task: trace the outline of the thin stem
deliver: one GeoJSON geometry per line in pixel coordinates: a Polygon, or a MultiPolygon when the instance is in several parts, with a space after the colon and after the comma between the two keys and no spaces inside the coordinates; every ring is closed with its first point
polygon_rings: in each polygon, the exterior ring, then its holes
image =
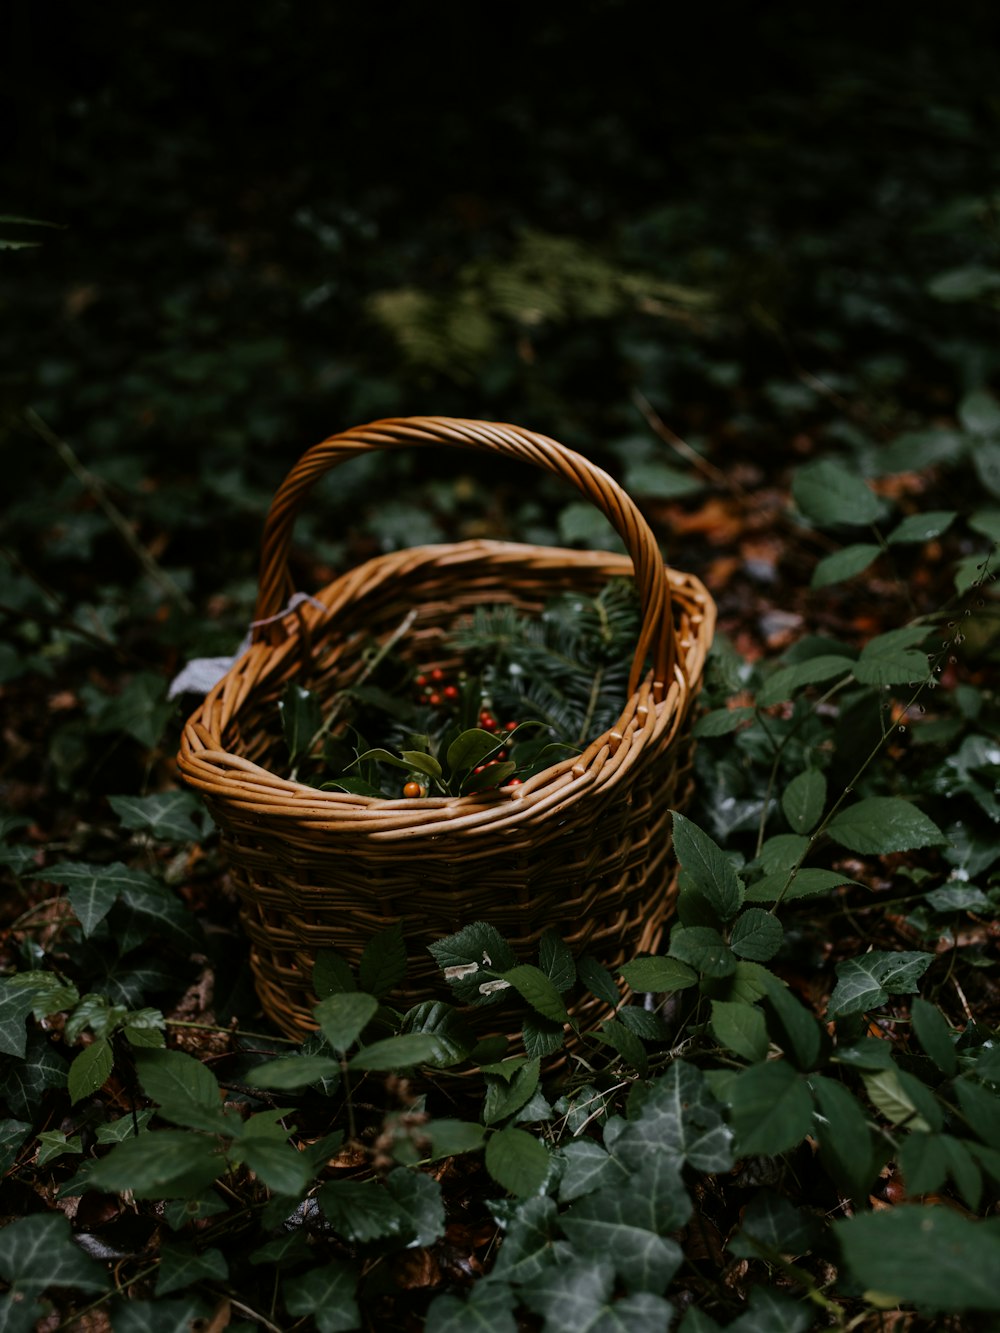
{"type": "Polygon", "coordinates": [[[24,419],[31,430],[46,442],[94,500],[149,577],[187,614],[194,614],[195,607],[175,581],[162,569],[148,550],[138,539],[128,521],[109,496],[103,481],[83,465],[69,445],[57,436],[34,409],[28,407],[24,412],[24,419]]]}
{"type": "Polygon", "coordinates": [[[164,1020],[167,1026],[206,1031],[236,1036],[247,1037],[265,1041],[272,1041],[293,1046],[300,1044],[292,1039],[272,1034],[264,1034],[240,1029],[200,1023],[184,1020],[168,1019],[164,1020]]]}

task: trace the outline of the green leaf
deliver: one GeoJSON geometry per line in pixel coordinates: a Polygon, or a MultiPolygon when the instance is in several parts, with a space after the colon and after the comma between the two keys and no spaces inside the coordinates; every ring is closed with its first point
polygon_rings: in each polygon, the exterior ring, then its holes
{"type": "Polygon", "coordinates": [[[938,1007],[918,996],[911,1003],[911,1018],[916,1035],[924,1050],[946,1077],[952,1077],[958,1072],[959,1064],[951,1029],[938,1007]]]}
{"type": "Polygon", "coordinates": [[[557,988],[545,973],[535,966],[528,964],[523,964],[501,973],[502,979],[506,981],[540,1014],[554,1023],[565,1023],[569,1021],[569,1015],[564,1002],[557,988]]]}
{"type": "Polygon", "coordinates": [[[153,1300],[132,1299],[119,1305],[114,1312],[114,1333],[186,1333],[208,1321],[212,1314],[210,1307],[193,1294],[189,1293],[183,1297],[153,1300]]]}
{"type": "Polygon", "coordinates": [[[995,1093],[963,1077],[954,1081],[953,1086],[963,1116],[982,1141],[994,1148],[1000,1148],[1000,1097],[995,1093]]]}
{"type": "Polygon", "coordinates": [[[796,1257],[808,1251],[821,1237],[822,1229],[814,1216],[805,1209],[795,1207],[782,1195],[763,1189],[758,1192],[744,1210],[740,1232],[727,1245],[729,1252],[736,1257],[757,1258],[764,1256],[771,1258],[786,1256],[796,1257]]]}
{"type": "Polygon", "coordinates": [[[819,820],[826,803],[827,785],[825,776],[820,770],[812,768],[804,771],[791,780],[783,793],[781,803],[784,814],[794,832],[801,835],[810,833],[819,820]]]}
{"type": "Polygon", "coordinates": [[[934,960],[934,954],[920,952],[871,952],[858,958],[848,959],[837,965],[838,982],[830,999],[827,1012],[828,1018],[840,1018],[877,1007],[885,1003],[889,994],[915,993],[919,979],[934,960]]]}
{"type": "Polygon", "coordinates": [[[470,1054],[475,1044],[475,1036],[466,1019],[452,1006],[441,1001],[425,1001],[415,1006],[405,1014],[400,1027],[400,1034],[419,1033],[433,1037],[438,1047],[435,1063],[436,1067],[445,1067],[458,1063],[470,1054]]]}
{"type": "Polygon", "coordinates": [[[434,1159],[459,1155],[464,1153],[478,1150],[483,1146],[485,1135],[485,1128],[480,1123],[448,1119],[433,1119],[423,1127],[423,1133],[431,1141],[434,1159]]]}
{"type": "Polygon", "coordinates": [[[736,964],[735,956],[718,931],[710,927],[687,927],[675,926],[671,932],[670,941],[670,955],[709,977],[721,977],[729,975],[734,971],[736,964]]]}
{"type": "Polygon", "coordinates": [[[110,1041],[102,1037],[83,1049],[72,1062],[68,1071],[68,1087],[72,1105],[91,1094],[104,1085],[111,1073],[113,1062],[113,1054],[110,1041]]]}
{"type": "Polygon", "coordinates": [[[881,547],[871,543],[854,543],[820,559],[815,566],[811,579],[811,587],[819,589],[854,578],[868,568],[881,554],[881,547]]]}
{"type": "Polygon", "coordinates": [[[616,1301],[613,1297],[615,1271],[611,1263],[602,1260],[589,1263],[568,1263],[548,1268],[521,1289],[523,1298],[531,1310],[544,1317],[546,1333],[661,1333],[670,1326],[674,1309],[666,1300],[653,1292],[636,1292],[616,1301]]]}
{"type": "Polygon", "coordinates": [[[812,1308],[805,1302],[765,1287],[756,1286],[751,1289],[749,1299],[749,1309],[727,1326],[727,1333],[803,1333],[815,1327],[812,1308]]]}
{"type": "Polygon", "coordinates": [[[156,839],[182,843],[194,842],[201,837],[201,829],[193,823],[194,818],[202,813],[201,803],[191,792],[170,791],[143,797],[122,795],[109,797],[109,802],[125,828],[147,832],[156,839]]]}
{"type": "Polygon", "coordinates": [[[292,1316],[314,1319],[319,1333],[347,1333],[362,1327],[362,1319],[355,1297],[358,1274],[348,1263],[334,1259],[322,1266],[312,1268],[301,1275],[283,1279],[282,1289],[285,1305],[292,1316]]]}
{"type": "Polygon", "coordinates": [[[348,1068],[382,1071],[412,1068],[417,1065],[428,1065],[435,1066],[448,1059],[439,1042],[431,1033],[411,1033],[387,1038],[359,1049],[348,1062],[348,1068]]]}
{"type": "Polygon", "coordinates": [[[881,1166],[881,1160],[874,1151],[872,1135],[863,1110],[856,1098],[842,1085],[834,1080],[814,1073],[809,1080],[817,1110],[814,1133],[818,1140],[822,1164],[837,1186],[856,1202],[865,1201],[881,1166]]]}
{"type": "Polygon", "coordinates": [[[348,767],[352,767],[364,762],[375,762],[387,764],[394,768],[409,772],[413,766],[398,755],[383,747],[377,747],[368,750],[357,756],[348,767]]]}
{"type": "Polygon", "coordinates": [[[291,765],[296,766],[300,760],[308,755],[312,742],[322,724],[322,712],[318,697],[313,692],[290,680],[286,685],[278,705],[284,738],[288,748],[291,765]]]}
{"type": "Polygon", "coordinates": [[[888,535],[886,540],[889,544],[922,543],[935,539],[947,531],[957,516],[957,511],[927,511],[922,513],[911,515],[902,520],[888,535]]]}
{"type": "Polygon", "coordinates": [[[135,1057],[137,1071],[144,1090],[148,1096],[163,1108],[193,1105],[211,1112],[219,1111],[221,1104],[221,1091],[217,1080],[209,1068],[196,1058],[179,1051],[157,1050],[137,1051],[135,1057]]]}
{"type": "Polygon", "coordinates": [[[823,1030],[813,1013],[808,1010],[772,972],[765,976],[766,991],[765,1002],[767,1026],[771,1038],[800,1070],[808,1070],[816,1067],[820,1060],[824,1044],[823,1030]]]}
{"type": "Polygon", "coordinates": [[[328,949],[317,952],[312,977],[313,987],[320,1000],[336,994],[357,991],[357,985],[350,967],[346,960],[334,951],[328,949]]]}
{"type": "Polygon", "coordinates": [[[862,1076],[868,1096],[877,1109],[893,1124],[901,1124],[915,1130],[939,1130],[943,1120],[940,1104],[921,1081],[894,1066],[881,1070],[863,1072],[862,1076]]]}
{"type": "Polygon", "coordinates": [[[502,1066],[500,1075],[492,1076],[484,1065],[483,1072],[488,1074],[487,1091],[483,1113],[483,1120],[487,1125],[493,1124],[510,1116],[527,1104],[538,1088],[540,1064],[536,1057],[519,1064],[513,1061],[506,1061],[503,1065],[511,1067],[510,1072],[502,1066]]]}
{"type": "Polygon", "coordinates": [[[995,1278],[1000,1269],[1000,1235],[986,1224],[965,1218],[951,1208],[904,1205],[880,1212],[860,1215],[832,1226],[849,1274],[868,1293],[877,1293],[878,1304],[884,1308],[904,1302],[916,1305],[918,1309],[939,1312],[1000,1311],[1000,1289],[995,1278]]]}
{"type": "Polygon", "coordinates": [[[798,690],[808,685],[818,684],[853,671],[855,663],[848,657],[828,654],[818,656],[780,668],[767,678],[757,694],[757,705],[768,707],[791,699],[798,690]]]}
{"type": "Polygon", "coordinates": [[[958,406],[958,417],[963,428],[971,434],[984,437],[992,437],[1000,434],[1000,404],[991,393],[983,389],[977,389],[965,395],[958,406]]]}
{"type": "Polygon", "coordinates": [[[695,985],[698,979],[697,974],[693,969],[673,958],[657,956],[638,957],[619,968],[620,973],[635,992],[673,992],[695,985]]]}
{"type": "Polygon", "coordinates": [[[627,465],[622,483],[630,495],[660,499],[675,499],[695,493],[704,488],[704,481],[658,459],[635,460],[627,465]]]}
{"type": "Polygon", "coordinates": [[[782,902],[827,893],[843,885],[857,883],[841,873],[820,869],[799,868],[789,882],[788,870],[767,875],[747,887],[747,900],[751,902],[774,902],[780,898],[782,902]]]}
{"type": "Polygon", "coordinates": [[[549,929],[542,934],[539,945],[539,965],[541,969],[560,993],[564,993],[572,988],[576,981],[576,968],[571,950],[555,930],[549,929]]]}
{"type": "Polygon", "coordinates": [[[485,1163],[490,1176],[505,1190],[519,1196],[534,1195],[543,1188],[550,1169],[550,1156],[544,1145],[531,1134],[512,1126],[508,1126],[491,1134],[486,1144],[485,1163]]]}
{"type": "Polygon", "coordinates": [[[751,907],[742,913],[733,924],[730,933],[730,946],[734,954],[739,957],[761,962],[767,961],[775,955],[781,947],[785,932],[776,917],[760,908],[751,907]]]}
{"type": "Polygon", "coordinates": [[[67,1154],[77,1155],[83,1152],[81,1139],[79,1135],[70,1138],[62,1131],[47,1131],[38,1134],[39,1149],[36,1158],[36,1165],[40,1166],[45,1165],[67,1154]]]}
{"type": "Polygon", "coordinates": [[[648,1062],[645,1049],[640,1038],[622,1023],[615,1019],[607,1019],[594,1034],[597,1039],[610,1046],[622,1057],[624,1061],[638,1072],[641,1078],[645,1076],[648,1062]]]}
{"type": "Polygon", "coordinates": [[[621,1002],[622,997],[611,973],[591,956],[584,954],[576,960],[577,973],[580,981],[592,994],[612,1008],[617,1007],[621,1002]]]}
{"type": "Polygon", "coordinates": [[[183,1130],[160,1130],[129,1139],[115,1146],[107,1156],[92,1165],[88,1177],[88,1187],[112,1193],[132,1190],[138,1199],[198,1198],[226,1169],[226,1161],[215,1138],[183,1130]]]}
{"type": "Polygon", "coordinates": [[[1000,274],[979,264],[968,264],[946,270],[936,276],[926,284],[928,293],[936,299],[947,302],[969,301],[989,298],[1000,286],[1000,274]]]}
{"type": "Polygon", "coordinates": [[[502,785],[517,771],[517,764],[513,761],[503,761],[484,767],[480,773],[474,772],[464,779],[461,786],[462,794],[468,794],[502,785]]]}
{"type": "Polygon", "coordinates": [[[13,1118],[5,1118],[0,1123],[0,1175],[5,1175],[15,1163],[19,1150],[27,1140],[32,1130],[31,1122],[18,1120],[13,1118]]]}
{"type": "Polygon", "coordinates": [[[804,465],[797,469],[792,479],[792,495],[800,510],[819,526],[857,526],[869,524],[878,519],[882,507],[878,498],[858,473],[849,470],[835,460],[826,459],[804,465]]]}
{"type": "Polygon", "coordinates": [[[855,666],[855,676],[861,683],[878,687],[916,680],[923,681],[929,672],[925,653],[916,650],[914,645],[923,643],[927,636],[927,626],[909,625],[880,635],[870,640],[863,649],[855,666]]]}
{"type": "Polygon", "coordinates": [[[174,710],[174,704],[166,697],[167,683],[160,675],[148,672],[139,672],[134,675],[117,695],[110,697],[95,690],[88,696],[86,687],[83,693],[94,730],[100,732],[125,732],[147,748],[157,745],[174,710]]]}
{"type": "Polygon", "coordinates": [[[721,708],[708,712],[698,719],[693,729],[693,735],[697,738],[711,738],[726,735],[736,730],[755,716],[755,708],[744,706],[733,708],[721,708]]]}
{"type": "Polygon", "coordinates": [[[448,768],[452,776],[471,770],[495,753],[504,744],[495,734],[478,728],[472,728],[461,733],[449,746],[446,757],[448,768]]]}
{"type": "Polygon", "coordinates": [[[743,902],[744,894],[743,886],[731,861],[711,838],[694,823],[678,812],[672,810],[674,849],[685,874],[711,905],[720,920],[724,922],[735,916],[743,902]]]}
{"type": "Polygon", "coordinates": [[[157,1297],[161,1297],[204,1280],[225,1281],[229,1276],[228,1264],[221,1250],[212,1246],[200,1252],[193,1245],[168,1241],[161,1246],[160,1263],[155,1290],[157,1297]]]}
{"type": "Polygon", "coordinates": [[[864,854],[885,854],[943,844],[948,841],[937,825],[906,799],[896,797],[871,797],[859,801],[838,813],[826,829],[832,839],[850,850],[864,854]]]}
{"type": "Polygon", "coordinates": [[[498,993],[492,990],[483,995],[479,988],[487,979],[481,975],[483,967],[501,973],[516,966],[517,960],[511,948],[495,928],[487,923],[477,922],[464,928],[456,934],[443,940],[433,942],[428,948],[454,990],[456,997],[464,1003],[482,1004],[494,1002],[498,993]]]}
{"type": "Polygon", "coordinates": [[[61,862],[37,873],[34,877],[69,888],[69,900],[85,935],[89,936],[104,918],[122,891],[129,888],[146,889],[159,887],[159,882],[149,875],[117,862],[105,866],[73,862],[61,862]]]}
{"type": "Polygon", "coordinates": [[[366,945],[359,964],[359,978],[361,990],[382,999],[403,982],[407,969],[407,952],[403,937],[403,922],[397,922],[373,935],[366,945]]]}
{"type": "Polygon", "coordinates": [[[321,1209],[334,1230],[347,1241],[363,1243],[377,1239],[400,1236],[407,1233],[407,1217],[403,1210],[383,1185],[375,1181],[338,1180],[326,1183],[319,1191],[318,1198],[321,1209]]]}
{"type": "Polygon", "coordinates": [[[402,750],[400,756],[411,771],[428,776],[439,781],[443,775],[440,763],[431,755],[419,750],[402,750]]]}
{"type": "Polygon", "coordinates": [[[445,1225],[445,1212],[439,1183],[426,1174],[413,1169],[397,1168],[385,1178],[385,1189],[394,1200],[406,1219],[406,1229],[411,1238],[409,1244],[426,1247],[432,1245],[444,1235],[445,1225]]]}
{"type": "Polygon", "coordinates": [[[29,1035],[23,1059],[5,1061],[6,1068],[0,1067],[0,1101],[6,1100],[7,1108],[12,1115],[22,1118],[34,1118],[37,1114],[41,1097],[47,1089],[64,1087],[66,1083],[66,1063],[45,1035],[39,1032],[29,1035]]]}
{"type": "Polygon", "coordinates": [[[314,1016],[328,1042],[336,1050],[343,1052],[355,1043],[363,1030],[374,1016],[378,1008],[378,1001],[374,995],[361,992],[343,992],[334,994],[323,1000],[315,1007],[314,1016]]]}
{"type": "Polygon", "coordinates": [[[731,1123],[735,1132],[735,1150],[738,1155],[776,1155],[793,1148],[811,1132],[813,1116],[812,1103],[806,1083],[787,1061],[781,1060],[752,1065],[737,1076],[730,1085],[731,1123]]]}
{"type": "Polygon", "coordinates": [[[536,1014],[528,1014],[523,1019],[521,1032],[525,1053],[529,1058],[542,1060],[553,1054],[564,1046],[565,1042],[564,1026],[543,1018],[536,1014]]]}
{"type": "Polygon", "coordinates": [[[69,1222],[61,1213],[48,1212],[34,1214],[8,1222],[0,1232],[0,1278],[14,1285],[18,1292],[26,1294],[43,1294],[51,1288],[71,1288],[79,1291],[100,1293],[107,1290],[109,1283],[104,1267],[87,1257],[74,1241],[69,1222]]]}
{"type": "Polygon", "coordinates": [[[712,1000],[711,1030],[722,1046],[751,1062],[764,1060],[768,1049],[768,1040],[764,1018],[760,1010],[746,1004],[712,1000]]]}
{"type": "Polygon", "coordinates": [[[973,446],[972,459],[975,471],[984,488],[994,497],[1000,498],[1000,442],[994,440],[978,442],[973,446]]]}
{"type": "Polygon", "coordinates": [[[312,1166],[305,1154],[300,1153],[285,1141],[276,1139],[269,1135],[253,1133],[253,1117],[247,1126],[247,1132],[240,1138],[233,1155],[243,1162],[273,1193],[290,1197],[302,1196],[313,1178],[312,1166]]]}

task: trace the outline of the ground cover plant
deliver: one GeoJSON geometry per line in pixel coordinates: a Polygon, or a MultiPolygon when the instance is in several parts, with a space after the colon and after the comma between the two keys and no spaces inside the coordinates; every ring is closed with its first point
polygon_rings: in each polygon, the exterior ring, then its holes
{"type": "MultiPolygon", "coordinates": [[[[595,6],[498,41],[505,97],[482,105],[482,66],[453,61],[461,118],[423,76],[453,40],[427,15],[388,52],[365,14],[288,18],[268,2],[241,16],[242,40],[224,73],[212,62],[233,44],[222,15],[189,22],[133,6],[123,32],[74,15],[41,80],[23,50],[3,85],[26,129],[1,230],[4,519],[0,550],[0,874],[1,1303],[9,1329],[360,1329],[631,1330],[988,1329],[998,1318],[1000,1139],[997,987],[1000,451],[997,346],[996,102],[986,7],[951,25],[915,12],[907,29],[871,14],[871,47],[785,5],[755,26],[734,6],[710,88],[699,60],[675,60],[669,98],[655,44],[634,41],[642,5],[595,6]],[[406,1007],[404,942],[393,927],[375,933],[357,970],[326,952],[315,969],[317,1036],[294,1045],[262,1019],[212,828],[172,760],[190,696],[170,699],[167,685],[189,658],[232,654],[251,620],[260,524],[270,494],[301,449],[323,434],[376,416],[426,411],[513,420],[554,435],[611,469],[646,511],[670,561],[703,577],[719,603],[720,629],[702,692],[693,798],[673,824],[681,874],[677,912],[661,952],[611,970],[550,934],[529,958],[475,920],[436,944],[440,999],[406,1007]],[[370,50],[378,38],[384,85],[373,107],[365,62],[331,57],[328,82],[295,76],[316,51],[370,50]],[[161,100],[193,60],[206,75],[163,122],[161,100]],[[401,109],[426,153],[396,163],[401,109]],[[509,1013],[510,1043],[481,1038],[509,1013]],[[554,61],[575,67],[552,96],[554,61]]],[[[346,467],[297,529],[296,585],[307,591],[380,550],[486,534],[540,543],[611,545],[605,522],[557,487],[447,453],[346,467]]],[[[308,701],[288,699],[288,734],[316,735],[308,701]]],[[[693,14],[677,20],[677,53],[708,38],[693,14]]],[[[511,699],[494,722],[524,719],[511,699]]]]}

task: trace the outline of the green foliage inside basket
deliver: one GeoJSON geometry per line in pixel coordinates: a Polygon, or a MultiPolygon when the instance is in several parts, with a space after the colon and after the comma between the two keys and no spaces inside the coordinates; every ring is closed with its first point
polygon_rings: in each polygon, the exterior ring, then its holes
{"type": "Polygon", "coordinates": [[[639,630],[639,603],[631,582],[613,579],[593,597],[568,592],[550,600],[539,615],[527,615],[506,604],[477,608],[471,617],[456,628],[441,650],[443,660],[461,659],[468,668],[454,671],[433,665],[416,672],[391,651],[397,636],[370,653],[358,682],[335,697],[324,713],[316,694],[290,681],[279,704],[292,775],[329,789],[376,797],[457,795],[519,783],[573,753],[612,726],[625,704],[628,678],[639,630]]]}

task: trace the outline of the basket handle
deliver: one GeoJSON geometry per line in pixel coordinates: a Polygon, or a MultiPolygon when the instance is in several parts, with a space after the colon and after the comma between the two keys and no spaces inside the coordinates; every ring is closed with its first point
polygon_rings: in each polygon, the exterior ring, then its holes
{"type": "MultiPolygon", "coordinates": [[[[315,482],[328,471],[368,451],[445,445],[497,454],[530,464],[567,479],[604,514],[622,539],[633,563],[642,614],[641,628],[629,679],[629,694],[637,691],[647,656],[652,660],[655,696],[659,697],[672,679],[677,657],[668,576],[656,542],[639,509],[611,476],[579,454],[545,436],[513,425],[445,417],[413,417],[381,420],[333,435],[311,447],[291,470],[272,500],[264,527],[259,585],[254,620],[260,623],[278,615],[294,590],[288,564],[293,524],[301,503],[315,482]]],[[[279,641],[281,626],[273,622],[253,629],[254,641],[279,641]]]]}

